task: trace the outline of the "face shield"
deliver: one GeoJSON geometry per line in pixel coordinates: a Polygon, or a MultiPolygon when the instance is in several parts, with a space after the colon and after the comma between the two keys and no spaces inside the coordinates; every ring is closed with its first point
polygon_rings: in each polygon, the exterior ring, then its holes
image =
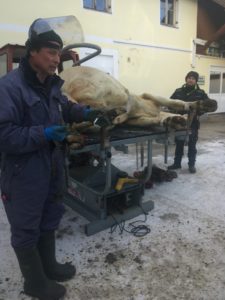
{"type": "Polygon", "coordinates": [[[90,48],[92,52],[85,57],[76,61],[75,61],[73,65],[79,65],[84,62],[100,54],[102,49],[97,45],[86,43],[84,41],[84,34],[80,23],[75,16],[69,15],[71,16],[66,16],[47,18],[41,18],[34,21],[30,27],[28,34],[28,39],[26,43],[27,50],[28,54],[32,49],[37,49],[43,46],[54,47],[49,41],[54,41],[60,44],[60,49],[63,53],[67,53],[69,50],[77,48],[90,48]]]}
{"type": "Polygon", "coordinates": [[[49,32],[53,32],[55,33],[60,37],[62,41],[63,47],[73,44],[79,43],[83,43],[84,41],[84,36],[82,28],[79,22],[76,18],[77,17],[70,15],[72,16],[67,16],[47,18],[41,18],[34,21],[30,27],[28,34],[28,40],[32,41],[34,39],[38,37],[40,37],[47,36],[49,32]]]}

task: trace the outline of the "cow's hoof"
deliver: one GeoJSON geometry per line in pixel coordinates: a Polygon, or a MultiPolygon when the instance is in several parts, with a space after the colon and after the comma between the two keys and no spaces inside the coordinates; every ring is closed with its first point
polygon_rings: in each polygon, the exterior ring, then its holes
{"type": "Polygon", "coordinates": [[[72,143],[69,145],[69,149],[72,150],[78,150],[83,148],[83,145],[79,143],[72,143]]]}
{"type": "Polygon", "coordinates": [[[116,117],[113,121],[113,124],[116,125],[121,124],[121,122],[120,117],[116,117]]]}
{"type": "Polygon", "coordinates": [[[178,130],[186,128],[187,124],[187,123],[184,117],[180,116],[172,116],[174,117],[169,117],[165,120],[164,125],[165,127],[165,125],[169,127],[170,128],[178,130]]]}
{"type": "Polygon", "coordinates": [[[193,107],[191,104],[190,108],[192,109],[196,109],[197,113],[201,114],[211,112],[215,112],[217,109],[217,101],[213,99],[206,99],[204,100],[200,100],[193,103],[193,107]]]}
{"type": "Polygon", "coordinates": [[[116,125],[121,124],[128,120],[128,116],[127,113],[123,113],[125,114],[122,114],[118,116],[113,120],[113,124],[116,125]]]}

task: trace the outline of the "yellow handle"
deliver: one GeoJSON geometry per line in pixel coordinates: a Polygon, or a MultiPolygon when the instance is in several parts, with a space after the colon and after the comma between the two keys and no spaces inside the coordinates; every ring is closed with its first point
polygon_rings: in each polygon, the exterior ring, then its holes
{"type": "Polygon", "coordinates": [[[119,191],[123,188],[124,184],[129,183],[136,183],[140,180],[132,178],[119,178],[116,184],[115,189],[115,190],[119,191]]]}

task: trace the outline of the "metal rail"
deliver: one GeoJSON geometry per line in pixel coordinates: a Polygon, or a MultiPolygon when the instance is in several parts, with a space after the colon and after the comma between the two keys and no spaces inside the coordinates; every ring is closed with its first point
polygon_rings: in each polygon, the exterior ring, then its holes
{"type": "Polygon", "coordinates": [[[102,50],[101,49],[98,45],[93,44],[89,43],[76,43],[67,46],[63,48],[62,53],[63,54],[72,49],[77,48],[88,48],[96,50],[92,53],[81,59],[79,59],[75,61],[73,61],[73,66],[75,66],[79,65],[96,56],[100,54],[102,50]]]}

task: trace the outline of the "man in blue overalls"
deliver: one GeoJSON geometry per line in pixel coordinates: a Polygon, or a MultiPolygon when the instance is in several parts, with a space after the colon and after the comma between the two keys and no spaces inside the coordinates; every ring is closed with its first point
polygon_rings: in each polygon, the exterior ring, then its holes
{"type": "MultiPolygon", "coordinates": [[[[29,37],[26,43],[27,53],[20,63],[19,68],[9,73],[4,77],[0,79],[0,151],[2,155],[1,182],[1,193],[5,209],[11,228],[11,244],[15,251],[24,279],[24,292],[29,295],[41,299],[55,300],[63,297],[66,291],[64,286],[56,282],[68,280],[75,275],[75,267],[69,263],[61,264],[56,261],[55,252],[55,237],[54,233],[58,226],[64,210],[61,200],[64,183],[64,154],[62,150],[57,144],[63,141],[67,134],[65,126],[62,126],[62,118],[64,123],[80,122],[84,120],[94,122],[99,112],[71,102],[60,92],[63,81],[55,73],[60,60],[60,54],[63,44],[62,40],[44,19],[36,19],[29,29],[29,37]]],[[[106,124],[104,117],[100,115],[102,119],[102,125],[106,124]]]]}

